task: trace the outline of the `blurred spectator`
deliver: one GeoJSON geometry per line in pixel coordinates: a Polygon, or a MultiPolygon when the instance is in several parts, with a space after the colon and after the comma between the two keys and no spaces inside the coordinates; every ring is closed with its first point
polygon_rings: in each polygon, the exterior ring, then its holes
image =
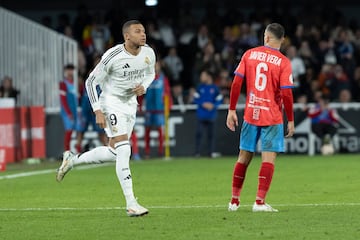
{"type": "Polygon", "coordinates": [[[340,89],[339,95],[337,99],[338,102],[343,103],[348,103],[352,101],[352,97],[351,92],[349,89],[342,89],[341,91],[340,89]]]}
{"type": "Polygon", "coordinates": [[[15,99],[15,103],[17,102],[17,98],[20,93],[20,91],[15,88],[14,88],[13,84],[13,80],[11,77],[7,76],[5,76],[2,81],[0,88],[0,98],[13,98],[15,99]]]}
{"type": "Polygon", "coordinates": [[[240,25],[240,35],[238,39],[238,43],[240,48],[241,48],[245,51],[252,47],[259,45],[259,40],[254,30],[249,27],[251,26],[247,23],[243,23],[241,24],[240,25]]]}
{"type": "Polygon", "coordinates": [[[237,38],[234,32],[230,26],[225,26],[223,30],[222,37],[222,39],[220,39],[216,42],[216,46],[219,52],[224,63],[223,63],[225,68],[230,72],[232,72],[236,67],[238,63],[236,57],[238,45],[237,38]]]}
{"type": "Polygon", "coordinates": [[[318,44],[318,58],[320,61],[321,62],[327,64],[336,64],[338,63],[335,46],[334,40],[331,38],[328,39],[320,40],[318,44]]]}
{"type": "Polygon", "coordinates": [[[319,97],[317,104],[312,108],[308,109],[308,115],[311,119],[311,130],[317,137],[321,139],[321,145],[330,144],[332,139],[337,132],[337,130],[339,119],[336,109],[332,109],[329,105],[330,100],[326,95],[319,97]]]}
{"type": "Polygon", "coordinates": [[[166,55],[163,59],[164,65],[165,63],[170,72],[172,81],[171,85],[177,85],[181,84],[181,78],[180,80],[181,73],[183,70],[183,64],[182,60],[177,54],[177,50],[175,47],[171,47],[168,52],[167,57],[166,55]]]}
{"type": "Polygon", "coordinates": [[[298,50],[298,53],[299,55],[303,60],[306,68],[313,68],[318,69],[320,64],[317,59],[310,46],[308,41],[302,41],[298,50]]]}
{"type": "Polygon", "coordinates": [[[41,23],[42,25],[51,29],[53,28],[52,24],[52,20],[51,16],[47,15],[43,16],[41,19],[41,23]]]}
{"type": "Polygon", "coordinates": [[[354,39],[354,38],[350,30],[346,29],[342,29],[339,31],[338,44],[338,48],[337,48],[339,55],[339,64],[343,67],[345,74],[350,78],[354,77],[353,76],[354,70],[355,70],[356,62],[354,58],[354,47],[351,41],[354,39]]]}
{"type": "Polygon", "coordinates": [[[198,53],[202,51],[209,42],[210,40],[211,42],[212,38],[209,32],[208,27],[206,24],[201,24],[198,28],[197,33],[192,40],[192,45],[193,43],[195,47],[196,45],[196,53],[198,53]]]}
{"type": "MultiPolygon", "coordinates": [[[[172,76],[168,76],[173,88],[175,104],[185,102],[192,99],[191,93],[197,86],[200,72],[204,69],[210,69],[216,76],[223,67],[232,73],[245,50],[260,43],[263,37],[260,30],[272,20],[261,8],[249,13],[248,18],[245,17],[245,10],[225,6],[221,6],[221,11],[214,7],[218,3],[213,3],[212,7],[197,9],[190,5],[182,6],[170,12],[162,8],[147,8],[142,15],[147,28],[147,43],[156,49],[161,58],[165,57],[170,47],[176,47],[178,57],[182,60],[183,66],[179,79],[179,84],[172,84],[172,76]]],[[[318,79],[319,88],[326,94],[331,94],[331,99],[335,100],[343,86],[330,86],[334,79],[334,66],[338,64],[342,66],[343,70],[351,86],[353,100],[360,101],[360,92],[360,86],[355,75],[355,69],[360,61],[360,29],[359,24],[334,7],[324,8],[312,8],[311,11],[307,11],[309,5],[304,5],[305,11],[292,11],[294,6],[286,4],[274,7],[274,14],[278,22],[287,22],[289,29],[281,51],[285,51],[289,45],[293,47],[304,63],[307,77],[304,82],[301,76],[297,81],[297,71],[294,72],[295,85],[299,82],[300,88],[297,88],[299,97],[306,93],[308,100],[312,101],[312,82],[318,79]]],[[[88,9],[87,5],[79,5],[72,22],[69,13],[65,12],[53,17],[56,22],[52,22],[52,16],[45,15],[41,20],[42,24],[50,28],[55,24],[54,29],[76,39],[86,57],[86,72],[91,69],[93,55],[103,51],[114,43],[123,40],[119,25],[133,13],[121,3],[114,3],[113,7],[105,13],[104,18],[98,13],[103,9],[88,9]]],[[[82,65],[78,64],[82,76],[84,72],[82,65]]]]}
{"type": "Polygon", "coordinates": [[[82,44],[87,61],[89,70],[93,67],[90,64],[94,55],[102,55],[112,44],[112,38],[110,30],[107,24],[104,23],[101,15],[98,13],[93,15],[91,21],[84,27],[82,35],[82,44]]]}
{"type": "Polygon", "coordinates": [[[354,76],[353,83],[351,88],[352,92],[352,97],[353,95],[354,100],[360,102],[360,66],[356,68],[354,72],[354,76]]]}
{"type": "Polygon", "coordinates": [[[218,155],[215,151],[215,123],[217,115],[217,111],[218,107],[222,102],[223,98],[218,87],[213,83],[214,78],[211,72],[207,70],[203,70],[200,75],[200,83],[194,95],[194,102],[197,106],[196,117],[197,115],[197,126],[195,140],[195,156],[200,156],[200,149],[202,140],[204,133],[207,133],[208,147],[207,146],[208,156],[212,157],[216,157],[218,155]]]}
{"type": "Polygon", "coordinates": [[[223,96],[223,104],[229,104],[230,98],[230,92],[232,81],[232,80],[227,69],[221,69],[219,74],[217,78],[215,80],[215,84],[219,87],[221,95],[223,96]]]}
{"type": "Polygon", "coordinates": [[[196,60],[194,68],[193,85],[196,88],[199,83],[200,75],[200,73],[204,70],[210,71],[212,74],[217,75],[222,67],[220,60],[221,60],[220,56],[221,55],[217,53],[216,54],[214,45],[212,41],[208,41],[206,45],[204,47],[201,52],[196,55],[196,60]]]}
{"type": "Polygon", "coordinates": [[[290,59],[293,72],[294,88],[294,96],[297,97],[301,92],[301,85],[303,84],[305,76],[306,71],[305,64],[302,58],[298,56],[296,47],[293,44],[286,49],[286,56],[290,59]]]}
{"type": "Polygon", "coordinates": [[[82,4],[77,7],[77,13],[74,20],[73,25],[74,38],[76,39],[78,43],[82,44],[83,40],[83,32],[85,27],[89,24],[91,20],[91,16],[86,5],[84,4],[82,4]]]}
{"type": "Polygon", "coordinates": [[[162,41],[163,41],[166,48],[174,47],[178,44],[177,43],[174,31],[172,25],[172,19],[167,17],[163,18],[165,19],[160,19],[159,24],[159,31],[162,41]]]}
{"type": "Polygon", "coordinates": [[[66,13],[62,13],[58,15],[57,20],[57,25],[55,29],[56,31],[60,33],[65,34],[65,32],[66,28],[70,26],[70,18],[68,14],[66,13]]]}
{"type": "Polygon", "coordinates": [[[169,101],[168,103],[170,108],[172,104],[172,100],[170,86],[169,81],[167,77],[162,70],[162,66],[160,61],[157,61],[155,67],[155,78],[148,88],[144,97],[145,103],[145,154],[147,158],[150,157],[150,133],[152,129],[156,130],[158,134],[158,156],[163,156],[164,146],[163,144],[164,140],[163,128],[165,124],[164,112],[165,110],[165,96],[169,101]]]}
{"type": "Polygon", "coordinates": [[[136,161],[140,161],[141,159],[140,152],[139,154],[138,142],[137,133],[136,135],[135,129],[134,129],[131,134],[130,138],[131,146],[131,155],[132,159],[136,161]]]}
{"type": "Polygon", "coordinates": [[[77,89],[74,83],[75,66],[72,64],[67,64],[64,68],[64,79],[59,83],[60,96],[61,116],[63,121],[65,133],[64,140],[64,150],[70,150],[70,144],[72,132],[76,130],[77,116],[77,109],[78,101],[76,89],[77,89]]]}
{"type": "Polygon", "coordinates": [[[327,87],[329,88],[330,94],[330,98],[331,100],[335,100],[339,95],[339,92],[343,89],[350,89],[351,86],[349,77],[347,75],[342,66],[343,65],[337,64],[334,68],[334,73],[330,79],[326,82],[327,87]]]}
{"type": "Polygon", "coordinates": [[[146,24],[147,34],[147,43],[153,47],[157,52],[160,56],[164,56],[166,54],[165,49],[165,45],[161,37],[158,27],[157,23],[153,21],[149,21],[147,25],[146,24]]]}
{"type": "Polygon", "coordinates": [[[109,27],[104,21],[100,13],[99,13],[97,14],[96,14],[93,20],[93,23],[91,27],[91,39],[95,53],[96,54],[102,55],[112,44],[112,40],[111,33],[109,27]]]}

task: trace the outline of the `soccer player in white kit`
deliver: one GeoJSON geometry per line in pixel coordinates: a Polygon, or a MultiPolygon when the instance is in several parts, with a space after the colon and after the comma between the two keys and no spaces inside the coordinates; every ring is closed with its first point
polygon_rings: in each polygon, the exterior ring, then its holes
{"type": "Polygon", "coordinates": [[[137,106],[137,96],[143,95],[148,87],[154,79],[155,75],[155,67],[156,57],[153,49],[146,44],[146,36],[144,27],[138,20],[131,20],[124,23],[122,30],[124,38],[124,43],[116,45],[105,52],[101,60],[91,73],[86,81],[86,89],[94,112],[96,116],[96,122],[100,127],[104,128],[109,139],[109,146],[100,146],[82,154],[76,155],[69,151],[64,151],[62,164],[57,172],[56,179],[60,182],[64,178],[65,174],[71,170],[74,165],[83,164],[97,164],[112,161],[116,161],[116,173],[123,191],[126,201],[126,210],[128,216],[141,216],[149,213],[147,209],[138,204],[133,192],[132,178],[129,163],[131,153],[131,149],[129,141],[135,122],[137,106]],[[102,92],[99,98],[96,89],[97,85],[101,86],[102,92]]]}

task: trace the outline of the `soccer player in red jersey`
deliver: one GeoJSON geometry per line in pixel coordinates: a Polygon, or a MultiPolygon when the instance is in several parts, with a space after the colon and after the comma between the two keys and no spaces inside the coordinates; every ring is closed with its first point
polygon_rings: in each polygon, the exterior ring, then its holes
{"type": "Polygon", "coordinates": [[[288,58],[280,52],[280,47],[284,39],[285,31],[283,26],[277,23],[272,23],[266,26],[264,33],[264,45],[247,50],[244,54],[235,72],[230,94],[230,103],[226,123],[228,128],[233,132],[238,125],[238,118],[236,112],[236,106],[241,89],[243,81],[246,80],[246,103],[244,113],[244,119],[240,135],[240,150],[237,161],[234,167],[232,185],[232,197],[228,209],[230,211],[236,211],[240,205],[240,195],[245,177],[247,168],[253,158],[258,140],[261,139],[261,152],[262,162],[258,177],[258,188],[255,202],[252,208],[253,212],[277,212],[278,210],[265,203],[265,199],[270,186],[274,170],[275,159],[278,153],[285,151],[284,140],[284,131],[283,110],[284,108],[288,120],[286,137],[291,137],[294,133],[293,98],[292,91],[293,83],[291,63],[288,58]]]}

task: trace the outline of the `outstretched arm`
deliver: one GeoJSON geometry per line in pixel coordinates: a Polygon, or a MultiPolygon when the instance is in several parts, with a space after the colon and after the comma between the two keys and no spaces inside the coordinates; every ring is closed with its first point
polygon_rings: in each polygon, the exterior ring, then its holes
{"type": "Polygon", "coordinates": [[[227,118],[226,124],[228,128],[232,131],[235,131],[235,127],[239,126],[238,125],[238,120],[236,112],[236,107],[237,103],[240,93],[242,85],[243,79],[241,76],[237,75],[235,75],[231,86],[230,95],[230,103],[227,118]]]}
{"type": "Polygon", "coordinates": [[[292,89],[290,88],[282,88],[281,90],[284,108],[286,116],[288,121],[287,128],[287,133],[285,137],[292,137],[295,131],[294,122],[293,103],[293,98],[292,89]]]}

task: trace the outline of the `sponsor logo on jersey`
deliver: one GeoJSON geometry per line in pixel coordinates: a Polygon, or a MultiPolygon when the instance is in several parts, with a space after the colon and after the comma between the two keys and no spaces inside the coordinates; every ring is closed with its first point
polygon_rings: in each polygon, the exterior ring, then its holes
{"type": "Polygon", "coordinates": [[[130,68],[130,65],[127,63],[123,65],[122,68],[123,69],[130,68]]]}

